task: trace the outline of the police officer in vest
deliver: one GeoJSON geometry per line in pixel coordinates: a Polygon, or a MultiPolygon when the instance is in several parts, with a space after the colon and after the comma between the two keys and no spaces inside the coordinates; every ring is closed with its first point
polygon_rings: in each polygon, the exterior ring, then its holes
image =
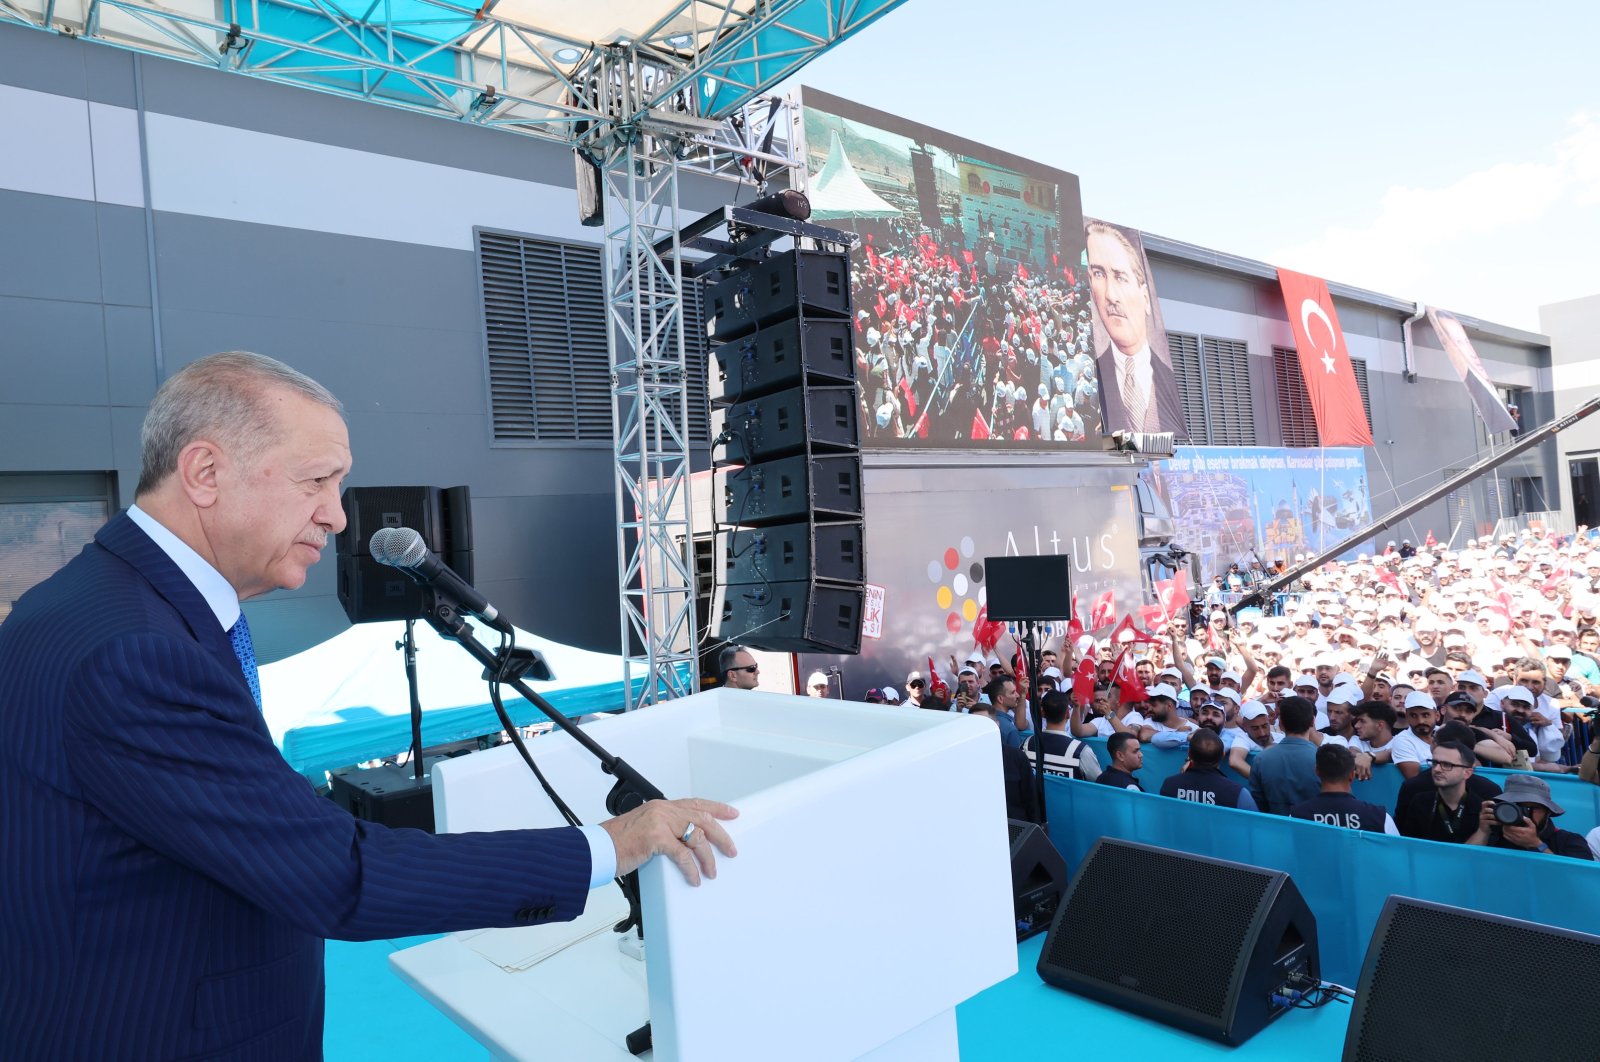
{"type": "Polygon", "coordinates": [[[1399,835],[1396,824],[1385,808],[1358,799],[1351,794],[1351,780],[1354,769],[1354,754],[1345,746],[1326,741],[1318,748],[1315,759],[1315,770],[1322,786],[1319,794],[1292,807],[1290,813],[1292,817],[1355,830],[1399,835]]]}
{"type": "Polygon", "coordinates": [[[1201,804],[1254,811],[1259,809],[1246,786],[1222,773],[1221,767],[1224,751],[1222,739],[1214,730],[1203,728],[1189,736],[1188,758],[1183,771],[1164,780],[1160,791],[1162,795],[1201,804]]]}
{"type": "MultiPolygon", "coordinates": [[[[1049,692],[1042,698],[1041,711],[1044,721],[1043,733],[1039,736],[1043,745],[1045,774],[1093,782],[1097,780],[1102,771],[1093,749],[1084,742],[1071,736],[1068,730],[1068,718],[1072,708],[1069,695],[1062,692],[1049,692]]],[[[1030,736],[1021,747],[1027,752],[1030,763],[1037,763],[1036,738],[1030,736]]]]}

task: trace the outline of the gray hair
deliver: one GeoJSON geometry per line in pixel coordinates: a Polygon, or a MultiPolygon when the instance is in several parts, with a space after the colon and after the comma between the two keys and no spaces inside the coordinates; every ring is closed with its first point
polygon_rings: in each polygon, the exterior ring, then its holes
{"type": "Polygon", "coordinates": [[[176,470],[179,453],[196,439],[210,439],[248,461],[266,445],[277,425],[272,410],[262,399],[272,388],[285,388],[342,414],[343,406],[327,388],[289,366],[270,357],[243,351],[232,351],[210,355],[193,362],[168,379],[158,391],[143,422],[141,433],[142,462],[136,497],[147,494],[176,470]]]}

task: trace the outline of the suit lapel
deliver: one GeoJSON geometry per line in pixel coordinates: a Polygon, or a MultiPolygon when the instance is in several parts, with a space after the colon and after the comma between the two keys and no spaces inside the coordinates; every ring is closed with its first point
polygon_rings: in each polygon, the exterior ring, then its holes
{"type": "Polygon", "coordinates": [[[94,537],[99,544],[131,566],[178,612],[196,641],[232,664],[248,697],[248,689],[228,635],[221,627],[216,615],[200,592],[167,555],[124,511],[120,513],[98,531],[94,537]]]}

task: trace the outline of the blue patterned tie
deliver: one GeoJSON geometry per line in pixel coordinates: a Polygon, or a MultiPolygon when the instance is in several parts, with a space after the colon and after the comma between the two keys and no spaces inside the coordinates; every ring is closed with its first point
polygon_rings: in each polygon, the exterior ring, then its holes
{"type": "Polygon", "coordinates": [[[262,703],[257,664],[250,631],[246,617],[241,613],[238,620],[229,632],[231,644],[255,701],[259,710],[262,703]]]}

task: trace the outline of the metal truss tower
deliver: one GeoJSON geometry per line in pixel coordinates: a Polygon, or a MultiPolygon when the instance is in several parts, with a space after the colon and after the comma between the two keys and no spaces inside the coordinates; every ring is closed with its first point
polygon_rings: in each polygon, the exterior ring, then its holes
{"type": "MultiPolygon", "coordinates": [[[[603,184],[607,274],[608,350],[611,362],[622,650],[630,708],[697,692],[699,680],[692,514],[688,490],[690,460],[683,265],[680,253],[678,182],[681,158],[691,153],[694,120],[686,107],[670,125],[654,119],[610,124],[589,150],[603,184]]],[[[670,73],[626,45],[604,50],[589,83],[597,95],[585,102],[601,113],[635,115],[656,81],[670,73]]]]}
{"type": "Polygon", "coordinates": [[[132,51],[565,144],[594,166],[595,195],[606,203],[608,344],[612,373],[622,641],[631,708],[698,690],[683,301],[684,281],[679,255],[678,177],[685,170],[758,183],[778,169],[795,166],[791,107],[761,95],[905,0],[661,0],[624,6],[639,32],[608,43],[593,41],[600,20],[616,18],[612,5],[559,8],[501,0],[471,6],[448,0],[0,0],[0,21],[109,44],[132,51]],[[530,10],[551,18],[540,26],[505,14],[530,10]]]}

